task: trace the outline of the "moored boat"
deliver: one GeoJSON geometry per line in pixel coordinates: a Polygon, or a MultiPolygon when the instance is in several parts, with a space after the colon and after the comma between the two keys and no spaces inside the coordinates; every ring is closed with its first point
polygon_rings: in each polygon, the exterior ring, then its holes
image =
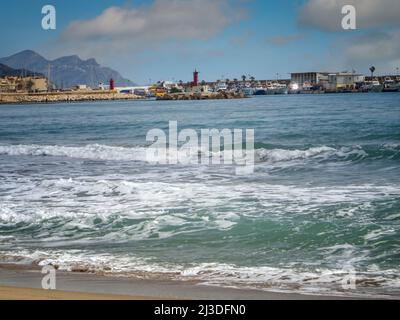
{"type": "Polygon", "coordinates": [[[384,85],[379,82],[380,81],[374,80],[372,81],[366,81],[361,87],[361,91],[364,92],[382,92],[384,88],[384,85]]]}
{"type": "Polygon", "coordinates": [[[387,78],[384,83],[383,88],[383,92],[399,92],[400,90],[400,83],[396,83],[394,80],[387,78]]]}
{"type": "Polygon", "coordinates": [[[273,83],[269,83],[267,86],[266,90],[266,94],[271,95],[277,95],[284,94],[288,94],[288,88],[285,84],[277,83],[279,82],[275,82],[273,83]]]}

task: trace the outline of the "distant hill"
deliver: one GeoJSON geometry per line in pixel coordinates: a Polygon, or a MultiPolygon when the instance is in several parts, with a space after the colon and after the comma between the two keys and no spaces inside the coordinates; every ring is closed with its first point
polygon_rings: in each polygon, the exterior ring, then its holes
{"type": "Polygon", "coordinates": [[[24,69],[15,69],[11,68],[8,66],[0,63],[0,77],[11,76],[42,76],[41,74],[35,73],[31,71],[24,69]]]}
{"type": "Polygon", "coordinates": [[[69,88],[80,84],[84,84],[92,87],[96,87],[100,83],[108,84],[110,79],[114,79],[116,86],[133,86],[136,84],[131,81],[122,77],[118,72],[109,68],[100,66],[95,59],[82,60],[76,55],[63,57],[53,60],[48,60],[32,50],[26,50],[10,56],[0,59],[0,63],[13,68],[20,69],[24,69],[43,74],[47,76],[50,69],[50,81],[60,88],[69,88]]]}

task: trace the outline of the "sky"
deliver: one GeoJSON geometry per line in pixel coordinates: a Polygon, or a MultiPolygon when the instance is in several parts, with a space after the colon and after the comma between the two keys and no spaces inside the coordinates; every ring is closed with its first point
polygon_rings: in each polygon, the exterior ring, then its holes
{"type": "Polygon", "coordinates": [[[164,80],[187,81],[191,79],[193,70],[198,69],[202,80],[230,79],[239,78],[243,75],[252,76],[259,79],[289,78],[289,72],[316,71],[337,71],[354,70],[368,75],[371,64],[376,67],[376,74],[395,74],[400,66],[400,0],[394,0],[164,0],[13,0],[0,10],[0,57],[5,57],[26,49],[32,49],[50,60],[67,55],[79,55],[82,59],[95,58],[101,65],[110,67],[137,83],[144,84],[164,80]],[[57,30],[42,30],[42,7],[49,4],[56,7],[57,30]],[[357,30],[343,30],[341,23],[343,17],[342,6],[350,4],[356,8],[357,30]]]}

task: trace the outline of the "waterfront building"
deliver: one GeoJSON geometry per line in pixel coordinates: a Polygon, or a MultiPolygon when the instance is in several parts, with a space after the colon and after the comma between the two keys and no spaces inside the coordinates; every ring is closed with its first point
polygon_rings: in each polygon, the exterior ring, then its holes
{"type": "Polygon", "coordinates": [[[298,84],[301,88],[305,82],[313,86],[318,85],[322,83],[324,83],[328,81],[329,72],[303,72],[299,73],[291,73],[291,82],[298,84]]]}
{"type": "Polygon", "coordinates": [[[9,76],[0,79],[0,92],[44,92],[48,91],[49,84],[47,78],[41,77],[21,77],[9,76]]]}
{"type": "Polygon", "coordinates": [[[80,84],[78,85],[77,85],[73,88],[76,90],[89,90],[88,86],[85,84],[80,84]]]}
{"type": "Polygon", "coordinates": [[[28,88],[30,92],[46,92],[48,89],[49,84],[48,83],[47,78],[39,77],[35,77],[30,79],[29,80],[29,88],[28,88]]]}
{"type": "Polygon", "coordinates": [[[5,92],[3,93],[12,92],[16,92],[17,90],[17,83],[15,80],[18,78],[14,77],[8,77],[0,79],[0,92],[5,92]]]}
{"type": "Polygon", "coordinates": [[[326,90],[331,91],[353,90],[361,86],[361,85],[365,80],[365,76],[364,76],[360,74],[345,72],[340,72],[338,73],[332,73],[328,75],[328,82],[324,86],[326,90]]]}

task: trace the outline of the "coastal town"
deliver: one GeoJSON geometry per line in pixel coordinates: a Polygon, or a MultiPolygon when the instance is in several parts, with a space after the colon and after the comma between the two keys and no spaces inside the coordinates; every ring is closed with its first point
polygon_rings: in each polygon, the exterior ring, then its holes
{"type": "Polygon", "coordinates": [[[322,72],[318,71],[291,73],[290,79],[258,80],[254,77],[243,75],[239,78],[229,79],[222,79],[212,82],[200,81],[199,72],[195,69],[192,81],[186,82],[182,81],[159,81],[153,84],[144,86],[120,86],[111,78],[107,84],[99,83],[95,86],[89,86],[85,84],[78,84],[70,88],[60,88],[51,81],[50,76],[36,75],[4,76],[0,78],[0,103],[25,103],[66,102],[106,100],[154,99],[161,100],[192,100],[215,99],[234,99],[265,95],[306,94],[351,93],[382,92],[400,92],[400,76],[397,69],[397,75],[374,76],[375,67],[370,67],[371,75],[367,76],[354,72],[322,72]]]}

